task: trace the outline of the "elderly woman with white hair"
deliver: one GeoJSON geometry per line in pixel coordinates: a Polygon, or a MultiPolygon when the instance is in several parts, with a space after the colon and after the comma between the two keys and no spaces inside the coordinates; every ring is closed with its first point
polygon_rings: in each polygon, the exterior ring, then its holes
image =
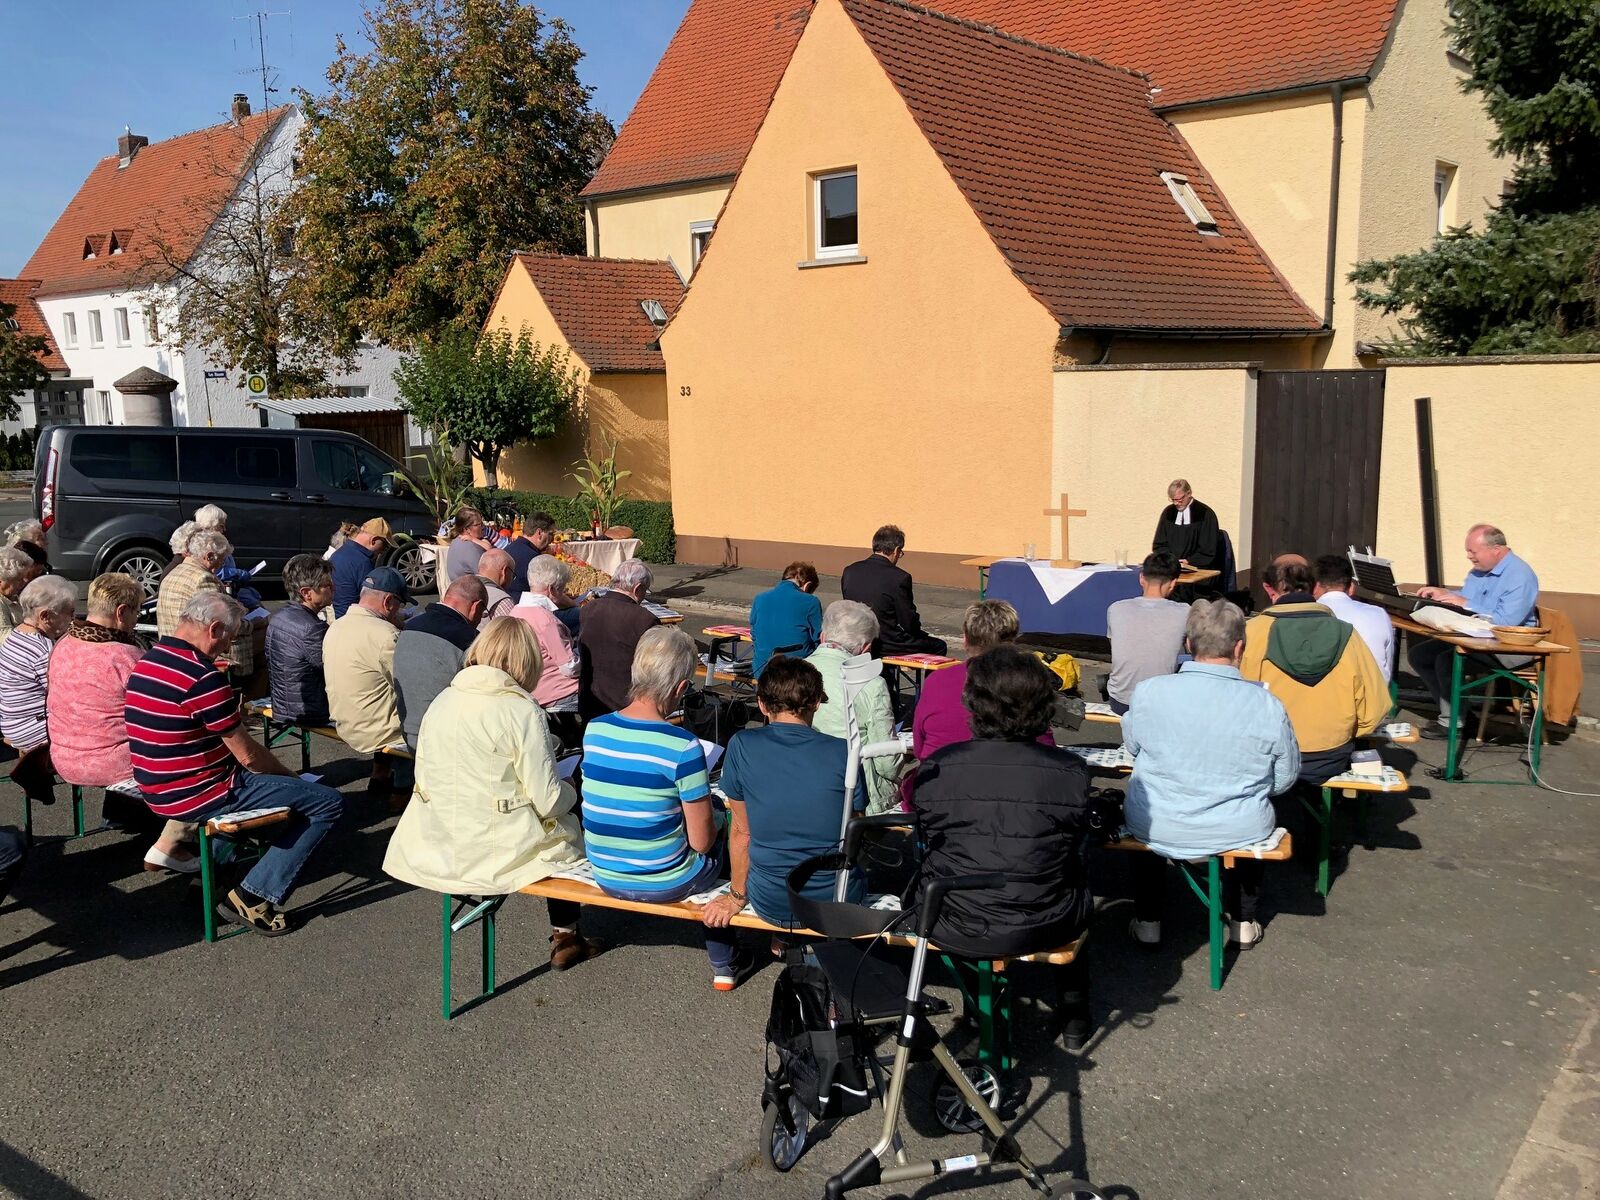
{"type": "Polygon", "coordinates": [[[0,549],[0,641],[4,641],[13,629],[23,618],[23,612],[19,601],[22,591],[41,574],[42,568],[33,558],[20,549],[10,546],[0,549]]]}
{"type": "Polygon", "coordinates": [[[639,559],[628,559],[614,570],[610,589],[585,604],[580,632],[580,712],[586,720],[623,707],[630,699],[635,649],[644,633],[660,623],[642,604],[654,579],[649,567],[639,559]]]}
{"type": "MultiPolygon", "coordinates": [[[[215,572],[230,555],[232,548],[226,537],[216,531],[197,528],[187,543],[185,561],[177,566],[161,581],[157,599],[157,626],[160,637],[171,636],[185,607],[194,596],[205,591],[225,591],[215,572]]],[[[264,623],[257,625],[247,622],[244,630],[232,640],[227,656],[233,681],[248,688],[254,688],[257,662],[261,661],[264,647],[264,623]]],[[[262,688],[251,692],[252,696],[262,694],[262,688]]]]}
{"type": "MultiPolygon", "coordinates": [[[[238,567],[231,552],[215,572],[222,585],[235,594],[248,613],[261,605],[261,595],[255,588],[242,586],[254,577],[251,572],[238,567]]],[[[211,530],[227,536],[228,514],[219,506],[209,503],[197,510],[194,519],[196,529],[211,530]]]]}
{"type": "Polygon", "coordinates": [[[526,573],[527,590],[510,614],[527,624],[535,634],[544,664],[544,669],[533,692],[533,698],[547,713],[578,712],[578,656],[571,635],[556,613],[567,602],[567,588],[572,576],[569,565],[551,555],[540,554],[531,560],[526,573]]]}
{"type": "Polygon", "coordinates": [[[21,757],[11,777],[34,799],[47,804],[53,802],[54,777],[50,759],[46,698],[49,659],[56,640],[63,636],[71,625],[77,598],[75,585],[57,576],[44,576],[28,584],[19,598],[23,617],[0,648],[0,733],[21,757]]]}
{"type": "MultiPolygon", "coordinates": [[[[652,628],[641,634],[633,659],[627,705],[589,721],[583,737],[583,804],[586,851],[597,885],[609,895],[636,901],[670,903],[713,887],[721,877],[725,830],[711,803],[707,764],[696,735],[666,720],[681,704],[699,660],[693,640],[680,629],[652,628]]],[[[715,990],[731,991],[749,966],[736,952],[731,928],[706,928],[706,943],[715,990]]]]}
{"type": "MultiPolygon", "coordinates": [[[[827,698],[814,715],[813,729],[842,739],[847,737],[847,715],[842,674],[845,662],[865,655],[879,632],[879,622],[871,608],[861,602],[842,600],[829,605],[823,615],[820,646],[806,659],[822,674],[827,698]]],[[[880,676],[873,679],[855,695],[854,706],[862,744],[889,741],[895,736],[891,701],[886,681],[880,676]]],[[[902,764],[900,757],[884,756],[863,761],[861,769],[867,780],[869,813],[884,812],[898,805],[897,784],[902,764]]]]}

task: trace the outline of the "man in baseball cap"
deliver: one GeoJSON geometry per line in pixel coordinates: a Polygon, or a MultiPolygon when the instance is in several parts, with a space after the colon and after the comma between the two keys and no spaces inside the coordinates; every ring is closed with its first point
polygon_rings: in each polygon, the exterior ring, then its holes
{"type": "Polygon", "coordinates": [[[392,663],[403,609],[408,593],[403,576],[392,567],[373,567],[361,578],[358,600],[330,626],[323,643],[323,658],[330,714],[341,738],[356,752],[374,755],[373,784],[386,791],[393,785],[390,764],[383,751],[404,741],[392,663]]]}
{"type": "Polygon", "coordinates": [[[347,537],[345,541],[328,559],[333,583],[332,605],[335,618],[341,617],[356,603],[365,577],[377,564],[377,558],[394,539],[388,522],[381,518],[374,518],[367,521],[347,537]]]}

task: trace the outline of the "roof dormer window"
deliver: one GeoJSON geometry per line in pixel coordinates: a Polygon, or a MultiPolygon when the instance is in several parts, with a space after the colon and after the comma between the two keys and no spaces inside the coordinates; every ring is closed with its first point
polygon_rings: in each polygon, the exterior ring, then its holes
{"type": "Polygon", "coordinates": [[[667,322],[668,318],[665,308],[659,300],[653,299],[645,299],[640,301],[640,305],[646,316],[657,329],[663,328],[667,322]]]}
{"type": "Polygon", "coordinates": [[[85,261],[97,258],[105,251],[107,238],[104,234],[88,235],[85,239],[82,256],[85,261]]]}
{"type": "Polygon", "coordinates": [[[1172,172],[1161,172],[1160,176],[1167,186],[1172,195],[1189,220],[1202,235],[1220,236],[1217,222],[1198,196],[1188,178],[1184,175],[1172,172]]]}
{"type": "Polygon", "coordinates": [[[132,232],[125,229],[120,230],[113,230],[109,238],[108,251],[109,255],[121,255],[127,247],[132,232]]]}

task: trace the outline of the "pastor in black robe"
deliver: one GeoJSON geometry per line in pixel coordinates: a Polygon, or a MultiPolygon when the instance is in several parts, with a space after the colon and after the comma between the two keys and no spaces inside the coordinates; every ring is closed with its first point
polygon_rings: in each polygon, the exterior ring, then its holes
{"type": "Polygon", "coordinates": [[[1165,550],[1197,569],[1222,569],[1222,546],[1218,522],[1213,509],[1196,499],[1192,499],[1187,507],[1188,524],[1178,524],[1178,506],[1170,504],[1162,511],[1152,544],[1153,551],[1165,550]]]}

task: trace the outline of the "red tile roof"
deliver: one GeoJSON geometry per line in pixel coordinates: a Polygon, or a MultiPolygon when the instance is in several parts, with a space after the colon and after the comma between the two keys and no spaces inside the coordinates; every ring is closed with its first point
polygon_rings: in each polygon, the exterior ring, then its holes
{"type": "Polygon", "coordinates": [[[1096,4],[1063,0],[942,0],[934,5],[948,14],[996,26],[1017,35],[1144,72],[1160,90],[1154,102],[1161,107],[1367,76],[1384,44],[1397,7],[1397,0],[1104,0],[1096,4]]]}
{"type": "Polygon", "coordinates": [[[694,0],[597,174],[582,192],[587,197],[699,180],[733,177],[742,165],[808,17],[812,0],[694,0]]]}
{"type": "MultiPolygon", "coordinates": [[[[1151,75],[1158,106],[1168,106],[1317,84],[1369,75],[1394,18],[1397,0],[939,0],[935,8],[1151,75]]],[[[585,195],[593,196],[735,174],[749,149],[803,27],[812,0],[695,0],[585,195]]]]}
{"type": "Polygon", "coordinates": [[[660,372],[666,368],[657,342],[661,332],[646,315],[640,302],[649,299],[659,301],[670,318],[683,295],[683,286],[670,264],[662,261],[519,253],[519,257],[572,349],[582,358],[592,372],[660,372]]]}
{"type": "Polygon", "coordinates": [[[32,279],[0,279],[0,303],[14,306],[13,318],[18,324],[18,332],[24,335],[35,335],[45,337],[47,345],[46,351],[39,359],[48,371],[66,373],[69,368],[50,330],[43,313],[35,299],[40,282],[32,279]]]}
{"type": "Polygon", "coordinates": [[[284,105],[233,123],[221,124],[142,147],[124,169],[115,154],[100,160],[26,265],[23,275],[41,280],[40,295],[47,296],[116,289],[140,283],[159,263],[152,240],[163,239],[184,259],[192,255],[259,144],[291,110],[284,105]],[[112,233],[122,253],[110,254],[112,233]],[[94,247],[96,257],[85,259],[85,246],[94,247]]]}
{"type": "Polygon", "coordinates": [[[1182,138],[1147,103],[1147,83],[1141,76],[891,0],[843,0],[843,5],[1015,273],[1064,327],[1160,331],[1314,331],[1320,325],[1233,214],[1182,138]],[[1191,223],[1161,177],[1162,171],[1184,175],[1215,219],[1219,236],[1205,236],[1191,223]]]}

